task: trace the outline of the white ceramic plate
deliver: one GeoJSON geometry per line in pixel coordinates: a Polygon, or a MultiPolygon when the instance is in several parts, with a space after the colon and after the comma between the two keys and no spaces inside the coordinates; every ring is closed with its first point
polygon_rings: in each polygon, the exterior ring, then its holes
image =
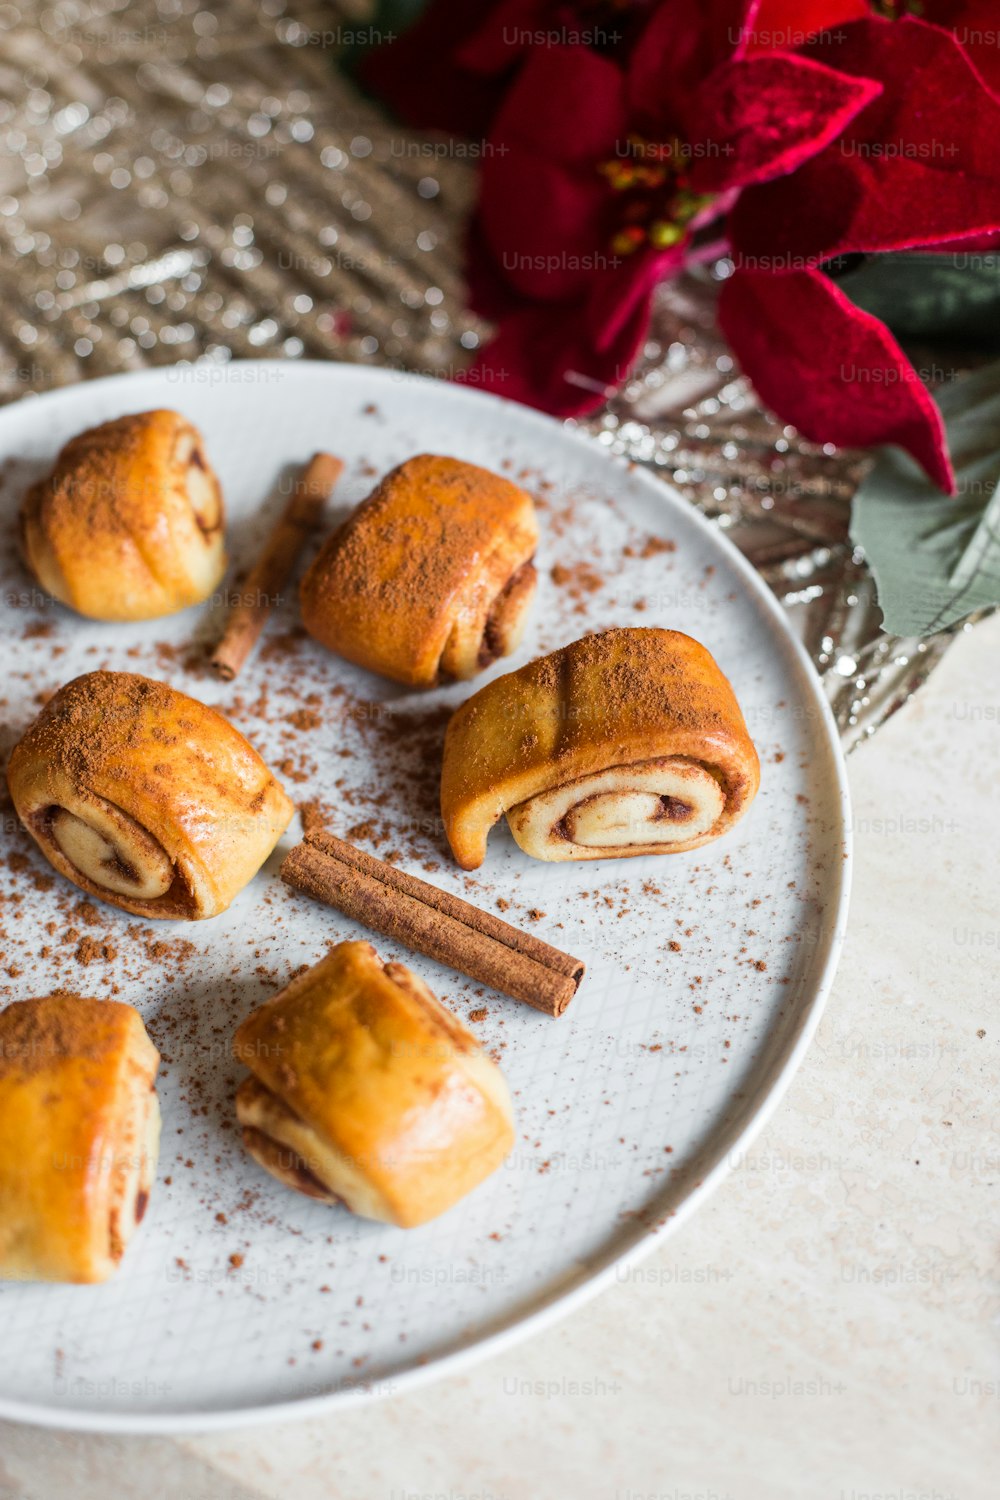
{"type": "Polygon", "coordinates": [[[380,953],[404,958],[456,1009],[498,1055],[514,1095],[519,1143],[506,1167],[443,1219],[410,1233],[361,1221],[283,1190],[245,1157],[233,1126],[231,1034],[245,1014],[336,939],[366,935],[345,919],[286,890],[275,876],[281,855],[300,835],[296,821],[274,858],[223,918],[202,924],[142,924],[110,907],[90,907],[49,869],[5,810],[0,1004],[62,986],[137,1004],[162,1052],[163,1145],[157,1186],[143,1227],[114,1283],[95,1288],[6,1285],[0,1288],[0,1415],[62,1427],[159,1432],[225,1426],[312,1412],[401,1390],[543,1326],[611,1281],[703,1200],[775,1107],[815,1029],[841,941],[848,889],[848,810],[840,747],[816,679],[769,592],[733,548],[663,484],[545,417],[477,392],[375,369],[320,363],[243,363],[148,372],[81,385],[0,411],[1,507],[12,537],[19,494],[75,432],[120,414],[168,405],[200,426],[228,497],[234,567],[245,566],[282,497],[271,490],[284,467],[326,447],[348,463],[331,511],[356,502],[388,467],[421,450],[451,454],[519,476],[543,501],[540,593],[522,650],[495,673],[607,624],[665,624],[703,640],[732,681],[762,756],[762,789],[750,813],[726,839],[690,855],[582,864],[533,863],[498,825],[483,869],[466,878],[450,862],[436,815],[437,756],[444,718],[470,687],[413,696],[341,662],[297,634],[294,598],[283,602],[252,665],[229,687],[190,669],[187,648],[219,630],[219,605],[132,627],[87,622],[40,597],[5,547],[3,750],[5,757],[47,694],[81,671],[107,666],[155,675],[228,711],[300,801],[322,802],[332,828],[378,853],[400,850],[403,866],[493,909],[589,961],[588,979],[558,1023],[375,937],[380,953]]]}

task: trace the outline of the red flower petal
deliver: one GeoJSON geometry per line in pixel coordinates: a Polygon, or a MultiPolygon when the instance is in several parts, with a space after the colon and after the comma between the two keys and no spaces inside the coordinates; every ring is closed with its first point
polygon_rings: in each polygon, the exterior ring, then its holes
{"type": "Polygon", "coordinates": [[[685,137],[695,156],[690,185],[698,192],[718,192],[759,182],[790,172],[833,141],[860,110],[882,91],[879,83],[837,72],[811,60],[776,52],[753,60],[729,62],[714,71],[695,98],[685,137]]]}
{"type": "Polygon", "coordinates": [[[507,71],[529,52],[543,47],[583,45],[607,55],[612,53],[641,26],[644,9],[656,4],[659,0],[632,0],[620,8],[609,5],[603,8],[565,0],[498,0],[484,17],[480,0],[465,0],[468,10],[482,22],[457,50],[457,59],[462,66],[489,76],[507,71]]]}
{"type": "Polygon", "coordinates": [[[748,33],[746,50],[748,55],[775,50],[787,51],[801,47],[811,38],[832,30],[849,21],[867,18],[871,13],[868,0],[760,0],[755,20],[748,33]]]}
{"type": "Polygon", "coordinates": [[[511,284],[486,239],[478,216],[473,216],[467,227],[464,250],[464,264],[466,288],[470,307],[480,316],[496,324],[522,306],[522,296],[511,284]]]}
{"type": "Polygon", "coordinates": [[[818,271],[806,270],[783,275],[737,272],[722,288],[718,320],[743,369],[766,404],[810,440],[854,447],[893,442],[907,450],[943,490],[954,492],[955,485],[940,411],[886,326],[852,304],[838,288],[818,271]]]}
{"type": "Polygon", "coordinates": [[[432,0],[424,12],[403,34],[362,58],[357,74],[366,87],[387,101],[395,113],[407,123],[421,129],[439,130],[482,138],[501,99],[506,81],[502,76],[488,81],[456,64],[456,48],[483,24],[484,14],[500,0],[432,0]]]}
{"type": "Polygon", "coordinates": [[[986,84],[995,94],[1000,95],[1000,20],[996,0],[925,0],[921,14],[923,19],[951,30],[986,84]]]}
{"type": "Polygon", "coordinates": [[[589,181],[557,164],[533,159],[526,153],[515,149],[483,165],[479,219],[483,237],[497,265],[509,282],[526,296],[547,300],[565,300],[586,288],[597,271],[617,260],[610,247],[609,195],[595,171],[589,181]]]}
{"type": "Polygon", "coordinates": [[[539,157],[592,171],[597,161],[611,152],[628,127],[624,74],[615,64],[584,46],[543,48],[531,54],[508,93],[490,136],[493,143],[519,144],[539,157]]]}
{"type": "MultiPolygon", "coordinates": [[[[682,245],[663,251],[647,250],[630,257],[617,272],[605,274],[595,281],[585,306],[584,324],[596,348],[603,351],[630,339],[629,329],[639,320],[642,326],[637,337],[644,333],[648,318],[649,303],[657,285],[664,279],[680,270],[685,260],[685,250],[682,245]]],[[[625,378],[632,363],[632,355],[623,360],[620,380],[625,378]]]]}
{"type": "Polygon", "coordinates": [[[610,249],[612,196],[596,165],[602,158],[610,158],[627,133],[623,74],[615,65],[584,48],[536,51],[523,66],[498,115],[482,161],[479,214],[483,237],[507,279],[528,297],[560,301],[583,292],[596,274],[613,260],[610,249]]]}
{"type": "Polygon", "coordinates": [[[654,135],[671,133],[690,111],[692,100],[709,74],[724,62],[743,54],[746,30],[752,27],[759,0],[661,0],[635,46],[629,66],[629,101],[641,128],[654,135]]]}
{"type": "Polygon", "coordinates": [[[531,37],[552,26],[551,7],[543,0],[494,0],[492,6],[483,7],[478,1],[462,0],[474,23],[470,33],[457,49],[457,57],[463,67],[482,74],[493,75],[508,71],[531,46],[531,37]]]}
{"type": "Polygon", "coordinates": [[[600,406],[629,373],[647,331],[653,290],[670,265],[680,264],[679,251],[668,255],[639,255],[622,270],[597,278],[588,297],[568,306],[552,307],[527,306],[502,321],[497,335],[460,380],[562,417],[577,416],[600,406]]]}
{"type": "Polygon", "coordinates": [[[840,253],[900,249],[1000,228],[1000,108],[950,33],[908,18],[898,23],[874,20],[842,26],[840,43],[829,41],[809,53],[846,72],[879,80],[885,88],[851,123],[840,138],[786,179],[755,187],[742,194],[729,224],[738,266],[759,264],[758,257],[795,256],[789,264],[814,264],[840,253]]]}

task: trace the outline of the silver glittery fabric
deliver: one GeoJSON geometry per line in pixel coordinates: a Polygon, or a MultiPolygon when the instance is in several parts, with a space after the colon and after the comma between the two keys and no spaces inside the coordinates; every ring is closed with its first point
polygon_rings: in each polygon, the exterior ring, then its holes
{"type": "MultiPolygon", "coordinates": [[[[447,378],[462,368],[488,331],[465,307],[458,247],[474,189],[473,165],[462,147],[400,131],[337,70],[337,59],[368,23],[365,3],[310,5],[301,0],[227,0],[199,10],[197,0],[65,1],[35,7],[15,2],[0,7],[0,399],[9,400],[95,376],[184,360],[307,356],[389,365],[447,378]]],[[[860,471],[859,457],[810,446],[762,412],[713,327],[713,277],[703,273],[663,288],[641,368],[632,382],[583,425],[597,443],[663,474],[738,544],[775,590],[822,676],[847,746],[873,732],[925,679],[952,638],[947,632],[920,643],[881,636],[870,576],[847,538],[848,505],[860,471]]]]}

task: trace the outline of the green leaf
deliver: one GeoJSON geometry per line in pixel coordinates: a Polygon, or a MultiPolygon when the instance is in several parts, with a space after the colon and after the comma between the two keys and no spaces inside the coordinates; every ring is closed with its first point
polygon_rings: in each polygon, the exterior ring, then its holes
{"type": "Polygon", "coordinates": [[[1000,349],[1000,249],[989,251],[954,251],[944,255],[915,251],[851,257],[842,269],[832,269],[839,288],[858,306],[885,322],[900,339],[948,343],[950,350],[959,345],[994,352],[1000,349]]]}
{"type": "Polygon", "coordinates": [[[997,362],[934,392],[944,417],[959,490],[953,498],[936,488],[908,455],[895,448],[884,448],[854,498],[851,523],[851,539],[863,550],[874,574],[885,631],[903,636],[926,636],[954,623],[975,610],[1000,603],[1000,366],[997,362]]]}

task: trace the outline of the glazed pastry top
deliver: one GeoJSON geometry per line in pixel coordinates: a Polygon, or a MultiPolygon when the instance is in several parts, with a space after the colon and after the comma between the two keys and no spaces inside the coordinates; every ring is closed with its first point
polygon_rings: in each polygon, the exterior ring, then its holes
{"type": "Polygon", "coordinates": [[[732,817],[755,796],[759,780],[759,762],[733,691],[707,649],[687,635],[660,628],[622,628],[591,635],[490,682],[459,707],[447,727],[440,801],[448,835],[462,866],[470,869],[482,861],[487,830],[503,812],[553,787],[613,767],[666,756],[689,757],[707,766],[724,786],[732,817]]]}
{"type": "Polygon", "coordinates": [[[155,1158],[158,1111],[150,1094],[160,1058],[137,1012],[127,1004],[59,993],[44,998],[15,1002],[0,1013],[0,1143],[0,1271],[7,1276],[78,1281],[102,1280],[112,1272],[136,1223],[141,1219],[155,1158]]]}
{"type": "Polygon", "coordinates": [[[84,887],[141,915],[210,915],[224,908],[260,866],[294,813],[292,804],[256,751],[219,712],[159,682],[130,673],[95,672],[73,679],[50,701],[14,750],[8,768],[8,782],[19,813],[56,868],[84,887]],[[174,883],[162,892],[163,908],[155,901],[129,900],[86,878],[60,854],[58,830],[51,821],[61,808],[84,820],[100,813],[124,819],[122,839],[142,863],[165,864],[165,881],[174,883]]]}
{"type": "Polygon", "coordinates": [[[475,1039],[410,970],[398,963],[383,965],[369,943],[346,941],[248,1018],[236,1033],[234,1051],[278,1104],[267,1111],[257,1089],[244,1102],[253,1106],[253,1120],[269,1123],[298,1146],[324,1185],[358,1213],[407,1226],[422,1223],[447,1209],[500,1163],[513,1141],[510,1100],[501,1072],[475,1039]]]}
{"type": "Polygon", "coordinates": [[[105,620],[144,619],[170,613],[207,597],[225,570],[223,498],[197,430],[180,415],[167,409],[121,417],[79,434],[64,446],[50,475],[27,491],[22,508],[22,540],[28,564],[44,588],[84,615],[105,620]]]}

